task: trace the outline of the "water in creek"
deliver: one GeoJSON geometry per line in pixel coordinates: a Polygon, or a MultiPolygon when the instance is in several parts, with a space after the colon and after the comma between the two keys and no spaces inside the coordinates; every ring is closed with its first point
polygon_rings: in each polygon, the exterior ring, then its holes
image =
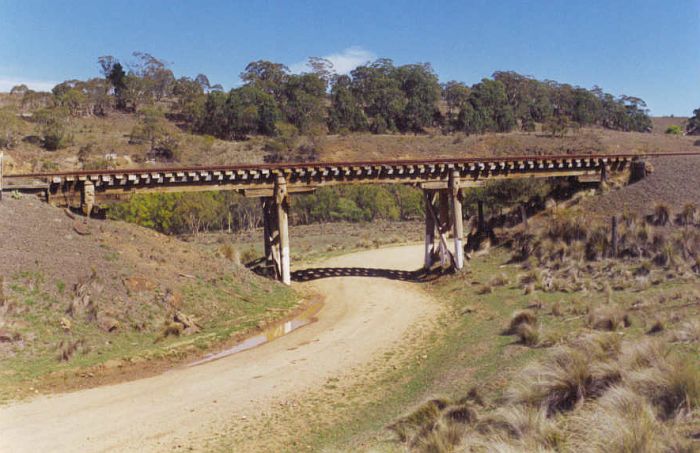
{"type": "Polygon", "coordinates": [[[209,354],[202,358],[188,365],[189,366],[195,366],[235,354],[261,345],[288,334],[297,329],[316,321],[315,315],[319,312],[323,304],[322,302],[316,302],[311,304],[303,311],[290,320],[276,324],[265,329],[262,333],[248,338],[238,343],[232,347],[219,352],[209,354]]]}

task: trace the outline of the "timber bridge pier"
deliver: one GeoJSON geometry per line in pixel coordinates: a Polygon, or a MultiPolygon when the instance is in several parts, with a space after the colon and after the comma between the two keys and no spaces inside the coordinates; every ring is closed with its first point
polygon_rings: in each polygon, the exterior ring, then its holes
{"type": "MultiPolygon", "coordinates": [[[[425,204],[425,267],[429,268],[438,255],[444,266],[449,260],[458,271],[463,267],[463,244],[462,189],[481,186],[485,181],[502,179],[567,177],[587,181],[606,180],[608,175],[630,169],[632,179],[644,173],[644,156],[636,154],[608,154],[603,155],[530,156],[381,161],[243,165],[209,167],[120,169],[5,175],[0,186],[4,190],[43,194],[48,202],[55,205],[82,209],[89,216],[95,205],[139,193],[231,190],[241,192],[244,196],[260,198],[264,222],[265,261],[273,268],[276,278],[287,284],[291,282],[288,219],[291,194],[311,193],[319,187],[347,184],[405,184],[423,189],[425,204]],[[455,254],[448,250],[448,234],[451,230],[455,254]]],[[[682,154],[654,154],[660,157],[682,154]]]]}

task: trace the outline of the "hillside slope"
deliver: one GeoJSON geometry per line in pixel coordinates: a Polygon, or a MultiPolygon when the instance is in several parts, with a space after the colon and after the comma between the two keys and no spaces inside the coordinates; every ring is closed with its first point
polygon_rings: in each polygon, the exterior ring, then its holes
{"type": "Polygon", "coordinates": [[[301,160],[338,161],[512,155],[544,155],[551,154],[699,152],[697,137],[665,135],[665,127],[671,124],[683,124],[683,118],[655,118],[653,133],[623,132],[599,128],[586,128],[576,131],[569,131],[564,137],[554,137],[538,132],[492,133],[468,136],[463,133],[444,135],[437,131],[420,135],[376,135],[364,133],[341,135],[298,136],[278,138],[255,136],[243,141],[229,141],[189,133],[172,121],[164,120],[163,128],[177,143],[177,153],[174,160],[155,162],[149,159],[149,144],[132,142],[131,134],[139,125],[139,117],[134,114],[114,112],[104,117],[71,118],[68,130],[71,138],[67,147],[52,152],[41,148],[37,127],[29,116],[19,120],[19,134],[21,138],[13,148],[6,151],[5,172],[10,173],[115,167],[146,167],[154,165],[211,165],[259,163],[269,160],[297,161],[301,160]]]}
{"type": "Polygon", "coordinates": [[[0,204],[0,274],[2,281],[0,304],[0,366],[3,376],[0,397],[20,396],[31,388],[83,386],[98,381],[94,368],[102,368],[100,364],[117,361],[118,368],[130,361],[143,362],[144,358],[175,359],[210,347],[246,331],[255,329],[287,314],[295,305],[297,300],[292,291],[280,284],[254,275],[237,262],[237,252],[229,242],[210,250],[127,223],[77,218],[30,197],[19,199],[5,198],[0,204]],[[90,369],[87,381],[61,382],[61,373],[90,369]]]}
{"type": "Polygon", "coordinates": [[[586,207],[596,214],[605,215],[618,215],[624,212],[636,213],[641,216],[651,213],[657,204],[667,205],[673,213],[680,212],[685,205],[690,203],[700,207],[700,156],[684,156],[680,157],[649,159],[655,171],[640,181],[603,194],[593,199],[587,200],[586,207]]]}

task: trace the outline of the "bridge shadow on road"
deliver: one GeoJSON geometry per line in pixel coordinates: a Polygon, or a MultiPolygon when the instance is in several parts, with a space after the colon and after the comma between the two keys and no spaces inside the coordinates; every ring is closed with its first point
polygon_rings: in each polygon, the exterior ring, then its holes
{"type": "MultiPolygon", "coordinates": [[[[355,267],[321,267],[298,270],[291,273],[291,280],[298,282],[306,282],[320,279],[340,277],[356,277],[379,278],[409,282],[420,283],[430,282],[444,275],[453,273],[452,269],[443,269],[436,267],[429,269],[419,269],[412,271],[407,271],[390,269],[355,267]]],[[[259,275],[271,277],[274,272],[271,266],[266,266],[264,259],[258,259],[245,265],[254,272],[259,275]]]]}
{"type": "Polygon", "coordinates": [[[312,268],[300,270],[292,272],[291,277],[293,281],[303,282],[326,278],[341,277],[366,277],[383,278],[393,280],[421,283],[435,280],[449,271],[443,271],[439,269],[407,271],[388,269],[353,267],[330,267],[326,268],[312,268]]]}

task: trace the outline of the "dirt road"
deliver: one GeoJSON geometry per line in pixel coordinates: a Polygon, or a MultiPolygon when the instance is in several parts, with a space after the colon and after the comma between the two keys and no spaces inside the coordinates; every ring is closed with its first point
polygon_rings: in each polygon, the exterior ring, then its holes
{"type": "MultiPolygon", "coordinates": [[[[226,358],[196,366],[179,368],[151,378],[67,394],[38,397],[31,401],[0,408],[0,452],[71,451],[169,451],[192,435],[200,435],[236,420],[242,420],[260,413],[287,395],[316,387],[328,378],[362,364],[396,344],[411,326],[420,321],[438,315],[438,306],[416,284],[378,278],[356,277],[335,277],[305,283],[325,295],[326,304],[318,315],[319,321],[270,343],[226,358]]],[[[361,252],[332,259],[320,264],[325,267],[362,267],[413,270],[422,262],[422,246],[409,246],[361,252]]]]}

